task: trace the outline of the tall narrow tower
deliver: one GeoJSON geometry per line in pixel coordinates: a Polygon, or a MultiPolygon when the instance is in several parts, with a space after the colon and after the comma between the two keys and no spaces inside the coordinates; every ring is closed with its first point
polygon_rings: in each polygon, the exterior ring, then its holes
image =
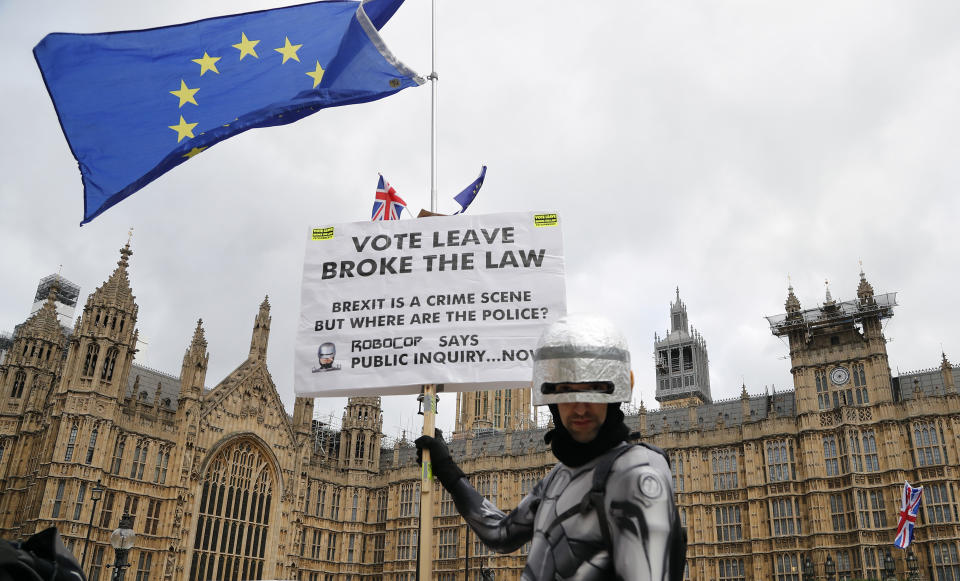
{"type": "Polygon", "coordinates": [[[700,404],[711,401],[708,354],[704,339],[696,330],[689,326],[686,306],[679,297],[679,289],[677,288],[675,302],[671,303],[671,329],[663,339],[656,334],[654,351],[656,362],[656,398],[663,408],[681,407],[700,404]]]}
{"type": "Polygon", "coordinates": [[[19,326],[14,334],[9,358],[5,365],[0,366],[0,401],[6,400],[0,414],[20,419],[28,411],[41,412],[45,404],[49,389],[53,384],[62,359],[62,351],[66,345],[66,338],[57,318],[56,300],[58,288],[55,284],[49,288],[46,302],[23,325],[19,326]]]}
{"type": "Polygon", "coordinates": [[[350,397],[345,409],[342,422],[339,456],[339,468],[379,472],[380,445],[382,434],[382,418],[380,397],[350,397]]]}
{"type": "Polygon", "coordinates": [[[69,392],[88,392],[97,397],[104,396],[122,401],[126,393],[127,385],[126,380],[135,354],[138,334],[136,328],[138,310],[128,276],[129,258],[133,254],[129,241],[120,252],[121,256],[116,268],[109,278],[89,296],[70,339],[69,353],[64,368],[63,379],[57,392],[65,396],[69,392]]]}

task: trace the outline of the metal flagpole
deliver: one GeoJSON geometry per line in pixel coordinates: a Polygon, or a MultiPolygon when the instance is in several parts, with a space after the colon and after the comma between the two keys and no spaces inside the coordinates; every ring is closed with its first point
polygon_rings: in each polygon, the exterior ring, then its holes
{"type": "Polygon", "coordinates": [[[431,35],[431,73],[428,78],[431,80],[431,137],[430,141],[431,147],[430,157],[431,173],[431,212],[437,212],[437,189],[436,185],[437,171],[437,157],[436,138],[437,134],[436,125],[437,99],[437,86],[438,76],[436,72],[436,0],[432,0],[431,35]]]}
{"type": "MultiPolygon", "coordinates": [[[[423,581],[432,581],[433,517],[433,486],[432,467],[429,451],[424,449],[422,453],[420,513],[419,558],[418,580],[423,581]]],[[[436,70],[436,0],[431,0],[431,73],[428,78],[431,82],[431,134],[430,138],[431,202],[430,208],[432,213],[437,212],[436,159],[436,134],[437,85],[438,77],[436,70]]],[[[422,392],[423,435],[434,436],[437,405],[436,384],[425,384],[422,392]]]]}

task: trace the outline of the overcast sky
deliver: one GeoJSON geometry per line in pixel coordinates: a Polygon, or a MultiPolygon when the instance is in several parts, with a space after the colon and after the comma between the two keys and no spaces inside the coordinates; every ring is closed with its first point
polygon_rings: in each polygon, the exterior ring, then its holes
{"type": "MultiPolygon", "coordinates": [[[[792,386],[786,345],[771,334],[763,316],[782,313],[789,277],[804,308],[822,303],[826,278],[836,299],[855,298],[860,260],[877,293],[896,291],[900,306],[885,328],[892,372],[939,366],[941,348],[954,363],[960,361],[960,326],[950,306],[957,297],[960,152],[960,2],[543,2],[440,0],[438,41],[439,105],[439,212],[456,210],[452,197],[488,165],[487,180],[470,213],[555,209],[563,217],[569,311],[603,313],[626,328],[641,397],[654,408],[653,333],[665,331],[676,285],[689,308],[690,321],[707,339],[714,400],[739,395],[742,381],[752,394],[792,386]]],[[[82,183],[30,50],[48,32],[96,32],[153,27],[280,5],[267,1],[70,2],[0,0],[0,249],[0,330],[10,331],[28,315],[38,279],[57,271],[81,286],[81,303],[113,270],[130,227],[134,228],[130,277],[139,308],[140,363],[176,375],[198,317],[203,318],[211,356],[207,384],[213,386],[245,359],[257,305],[269,294],[273,316],[268,362],[281,397],[292,412],[292,350],[298,313],[305,232],[314,225],[367,219],[380,170],[415,211],[429,207],[429,86],[410,89],[378,102],[322,111],[290,126],[257,130],[229,139],[157,180],[82,228],[82,183]]],[[[382,32],[394,55],[424,76],[430,72],[430,1],[408,0],[382,32]]],[[[420,428],[413,395],[384,399],[386,435],[420,428]]],[[[315,409],[339,418],[345,399],[319,399],[315,409]]],[[[439,425],[453,424],[453,395],[441,400],[439,425]]]]}

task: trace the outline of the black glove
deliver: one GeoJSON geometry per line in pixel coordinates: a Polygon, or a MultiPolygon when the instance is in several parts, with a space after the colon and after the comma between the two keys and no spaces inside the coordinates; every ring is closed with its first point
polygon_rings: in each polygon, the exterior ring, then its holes
{"type": "Polygon", "coordinates": [[[427,449],[430,453],[430,459],[433,473],[445,488],[449,491],[454,484],[461,478],[465,477],[464,473],[452,459],[448,448],[443,438],[441,430],[435,429],[435,437],[423,435],[414,442],[417,449],[417,464],[422,466],[422,450],[427,449]]]}
{"type": "Polygon", "coordinates": [[[22,543],[0,540],[0,581],[34,581],[48,580],[53,581],[82,581],[86,579],[76,559],[63,543],[56,528],[51,527],[34,535],[22,543]]]}

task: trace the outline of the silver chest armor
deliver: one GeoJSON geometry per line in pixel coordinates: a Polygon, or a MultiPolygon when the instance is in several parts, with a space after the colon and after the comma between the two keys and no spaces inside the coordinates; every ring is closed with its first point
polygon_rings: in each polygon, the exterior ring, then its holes
{"type": "Polygon", "coordinates": [[[512,552],[530,540],[531,546],[522,579],[526,581],[588,581],[612,579],[647,581],[669,579],[669,556],[672,525],[676,511],[668,464],[660,454],[641,446],[633,446],[624,452],[622,444],[579,468],[571,468],[559,462],[512,513],[505,514],[479,495],[464,478],[458,481],[453,494],[459,512],[484,543],[496,552],[512,552]],[[602,499],[610,542],[606,540],[597,512],[592,505],[581,502],[591,489],[595,468],[606,456],[620,453],[608,475],[602,499]],[[568,518],[559,520],[567,512],[568,518]]]}

